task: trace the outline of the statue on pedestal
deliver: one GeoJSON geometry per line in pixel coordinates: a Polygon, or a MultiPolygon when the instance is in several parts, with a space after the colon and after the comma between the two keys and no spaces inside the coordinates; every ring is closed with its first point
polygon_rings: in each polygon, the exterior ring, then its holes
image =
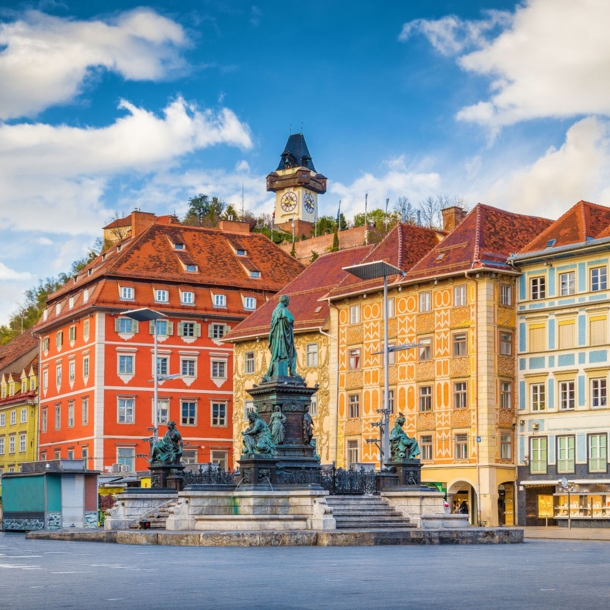
{"type": "Polygon", "coordinates": [[[406,459],[416,459],[420,454],[420,449],[417,440],[409,437],[403,429],[405,422],[405,416],[400,412],[390,435],[390,461],[397,462],[406,459]]]}
{"type": "Polygon", "coordinates": [[[309,405],[304,406],[303,425],[303,443],[306,445],[311,445],[315,446],[315,442],[313,440],[313,430],[314,424],[311,416],[309,413],[309,405]]]}
{"type": "Polygon", "coordinates": [[[271,360],[268,371],[262,379],[263,383],[270,381],[274,377],[299,377],[296,372],[296,352],[294,342],[294,317],[288,309],[289,297],[285,295],[282,295],[272,315],[269,337],[269,347],[271,354],[271,360]]]}
{"type": "Polygon", "coordinates": [[[247,458],[256,456],[272,458],[275,454],[275,444],[273,440],[268,426],[260,417],[256,411],[252,410],[248,412],[249,427],[242,432],[243,440],[242,456],[247,458]]]}
{"type": "Polygon", "coordinates": [[[169,465],[180,464],[183,451],[183,441],[174,421],[170,421],[167,425],[168,429],[162,439],[157,441],[153,448],[150,463],[152,464],[169,465]]]}
{"type": "Polygon", "coordinates": [[[280,404],[276,404],[273,408],[273,411],[270,418],[271,436],[276,446],[284,442],[285,432],[286,416],[282,412],[280,404]]]}

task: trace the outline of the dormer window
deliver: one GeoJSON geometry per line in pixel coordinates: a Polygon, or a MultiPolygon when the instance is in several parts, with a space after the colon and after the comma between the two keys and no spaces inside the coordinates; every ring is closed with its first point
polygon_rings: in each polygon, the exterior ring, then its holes
{"type": "Polygon", "coordinates": [[[155,290],[155,301],[158,302],[163,303],[167,303],[169,300],[169,294],[167,290],[161,290],[157,289],[159,290],[155,290]]]}
{"type": "Polygon", "coordinates": [[[78,279],[78,277],[76,274],[73,278],[73,283],[77,283],[78,279]]]}
{"type": "Polygon", "coordinates": [[[132,287],[121,287],[121,300],[134,300],[134,288],[132,287]]]}
{"type": "Polygon", "coordinates": [[[174,249],[177,250],[185,250],[185,245],[182,243],[174,243],[174,249]]]}
{"type": "Polygon", "coordinates": [[[250,277],[256,279],[260,279],[261,275],[261,272],[259,271],[250,271],[250,277]]]}
{"type": "Polygon", "coordinates": [[[69,300],[69,309],[72,309],[74,305],[74,297],[70,297],[69,300]]]}
{"type": "Polygon", "coordinates": [[[244,249],[237,249],[236,252],[237,255],[240,256],[247,256],[247,251],[244,249]]]}
{"type": "Polygon", "coordinates": [[[245,297],[244,304],[244,309],[249,310],[255,310],[256,308],[256,298],[252,297],[245,297]]]}
{"type": "Polygon", "coordinates": [[[189,264],[188,264],[186,266],[186,271],[189,272],[193,273],[197,272],[197,265],[189,264]]]}
{"type": "Polygon", "coordinates": [[[106,256],[108,255],[104,254],[102,256],[102,261],[105,261],[106,260],[106,256]]]}
{"type": "Polygon", "coordinates": [[[117,253],[121,251],[122,247],[122,245],[118,245],[117,248],[117,253]]]}
{"type": "Polygon", "coordinates": [[[188,291],[186,291],[181,293],[181,300],[182,304],[189,305],[193,305],[195,300],[195,296],[194,292],[188,291]]]}
{"type": "Polygon", "coordinates": [[[214,306],[217,307],[226,307],[226,295],[220,294],[215,294],[214,297],[214,306]]]}
{"type": "Polygon", "coordinates": [[[48,309],[45,309],[43,313],[43,321],[47,321],[48,317],[48,309]]]}
{"type": "Polygon", "coordinates": [[[93,272],[93,269],[89,269],[88,272],[88,276],[91,276],[93,272]]]}
{"type": "Polygon", "coordinates": [[[61,304],[59,303],[57,303],[55,307],[55,314],[58,315],[60,314],[61,310],[61,304]]]}
{"type": "Polygon", "coordinates": [[[86,303],[88,302],[89,298],[89,290],[87,289],[85,289],[83,293],[83,302],[86,303]]]}

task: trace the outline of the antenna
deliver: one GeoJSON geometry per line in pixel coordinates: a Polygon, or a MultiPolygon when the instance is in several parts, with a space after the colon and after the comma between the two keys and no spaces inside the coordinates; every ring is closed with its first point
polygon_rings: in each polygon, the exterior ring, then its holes
{"type": "Polygon", "coordinates": [[[245,216],[244,203],[244,183],[242,180],[242,191],[241,198],[242,216],[242,222],[245,216]]]}

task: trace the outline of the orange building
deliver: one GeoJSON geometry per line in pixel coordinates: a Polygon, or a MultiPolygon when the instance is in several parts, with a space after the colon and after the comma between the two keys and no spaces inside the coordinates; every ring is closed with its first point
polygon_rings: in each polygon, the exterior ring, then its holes
{"type": "Polygon", "coordinates": [[[106,469],[117,463],[129,471],[146,469],[153,414],[153,328],[120,315],[125,311],[147,306],[168,316],[159,325],[157,371],[163,375],[181,374],[179,378],[160,382],[158,412],[161,434],[167,421],[175,420],[185,442],[184,460],[193,463],[217,462],[226,465],[232,463],[232,425],[233,373],[232,350],[220,341],[225,334],[300,273],[304,267],[260,234],[250,233],[247,223],[223,221],[219,230],[184,226],[174,219],[136,211],[120,222],[121,234],[114,235],[106,226],[106,250],[48,300],[47,308],[35,330],[40,340],[40,459],[87,459],[89,468],[106,469]]]}

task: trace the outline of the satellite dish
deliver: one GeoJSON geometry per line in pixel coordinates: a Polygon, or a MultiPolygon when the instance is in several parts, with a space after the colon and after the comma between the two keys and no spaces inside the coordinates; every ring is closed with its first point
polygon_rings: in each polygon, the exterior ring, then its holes
{"type": "Polygon", "coordinates": [[[564,477],[563,476],[560,480],[560,482],[563,488],[567,488],[569,485],[568,479],[564,477]]]}

